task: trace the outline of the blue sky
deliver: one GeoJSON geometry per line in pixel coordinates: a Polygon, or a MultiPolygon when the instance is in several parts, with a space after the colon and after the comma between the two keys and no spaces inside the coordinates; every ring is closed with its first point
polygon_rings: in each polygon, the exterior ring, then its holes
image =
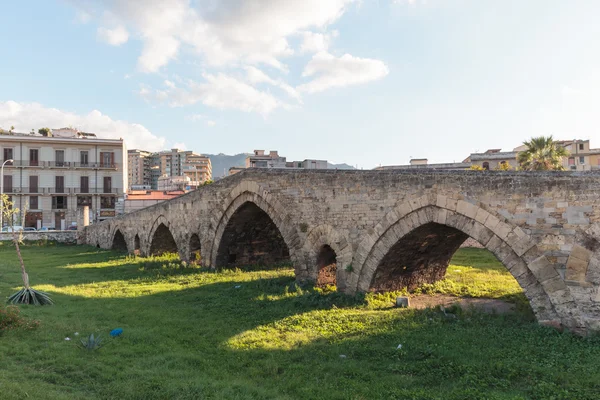
{"type": "Polygon", "coordinates": [[[57,128],[68,124],[109,137],[125,137],[129,148],[161,149],[179,146],[202,153],[234,153],[276,149],[290,160],[314,158],[347,163],[366,169],[380,165],[407,164],[411,158],[427,158],[432,162],[460,161],[471,152],[495,148],[511,149],[533,135],[550,134],[563,139],[591,139],[593,147],[599,147],[600,99],[600,23],[600,1],[488,0],[304,0],[300,2],[279,0],[148,0],[143,2],[132,0],[40,0],[3,3],[0,30],[0,127],[28,131],[44,126],[57,128]]]}

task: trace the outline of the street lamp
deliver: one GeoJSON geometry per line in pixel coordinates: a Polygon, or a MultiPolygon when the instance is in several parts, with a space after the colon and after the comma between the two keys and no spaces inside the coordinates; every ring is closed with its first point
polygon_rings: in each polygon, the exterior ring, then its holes
{"type": "Polygon", "coordinates": [[[10,159],[4,161],[0,169],[0,231],[2,230],[3,222],[3,209],[4,205],[3,198],[3,188],[4,176],[3,172],[4,168],[5,165],[10,162],[14,162],[14,160],[10,159]]]}

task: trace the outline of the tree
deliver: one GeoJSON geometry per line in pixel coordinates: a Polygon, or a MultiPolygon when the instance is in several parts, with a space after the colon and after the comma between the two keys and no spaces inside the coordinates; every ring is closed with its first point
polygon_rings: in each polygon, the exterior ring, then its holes
{"type": "Polygon", "coordinates": [[[43,136],[47,137],[51,137],[52,136],[51,129],[47,127],[43,127],[45,128],[40,128],[37,132],[43,136]]]}
{"type": "Polygon", "coordinates": [[[563,147],[556,143],[551,135],[547,137],[541,136],[532,138],[528,141],[522,143],[527,146],[527,150],[518,153],[517,158],[521,169],[527,171],[547,171],[551,170],[558,171],[564,170],[562,163],[564,157],[568,156],[569,152],[563,147]]]}
{"type": "Polygon", "coordinates": [[[9,132],[10,133],[14,133],[12,132],[16,129],[15,128],[14,126],[11,126],[9,132]]]}
{"type": "Polygon", "coordinates": [[[17,253],[21,268],[21,273],[24,286],[23,288],[9,297],[8,301],[13,304],[51,305],[53,303],[48,294],[44,292],[38,291],[30,287],[29,281],[29,277],[26,271],[21,252],[20,244],[22,244],[22,234],[14,229],[14,223],[15,219],[25,220],[26,208],[22,212],[17,208],[15,208],[13,203],[9,199],[7,195],[2,194],[2,209],[0,210],[3,214],[4,219],[8,222],[8,229],[12,234],[13,241],[17,253]]]}

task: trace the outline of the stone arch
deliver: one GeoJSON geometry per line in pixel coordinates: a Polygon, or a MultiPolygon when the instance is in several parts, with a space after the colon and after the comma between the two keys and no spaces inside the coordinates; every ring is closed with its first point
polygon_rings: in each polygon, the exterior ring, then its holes
{"type": "Polygon", "coordinates": [[[169,228],[165,224],[161,222],[154,230],[152,235],[149,241],[150,245],[149,252],[150,255],[160,255],[166,253],[178,253],[178,249],[177,244],[169,228]]]}
{"type": "MultiPolygon", "coordinates": [[[[455,235],[447,246],[446,251],[449,252],[468,236],[474,238],[495,255],[515,278],[525,293],[538,320],[558,322],[572,327],[575,303],[566,284],[553,266],[523,230],[505,221],[501,218],[468,201],[454,199],[438,195],[430,194],[398,204],[373,230],[360,244],[354,261],[357,268],[351,279],[351,290],[368,291],[378,278],[377,273],[379,267],[385,262],[391,251],[402,251],[398,243],[410,244],[415,252],[414,238],[422,238],[441,226],[447,231],[441,234],[451,233],[455,235]]],[[[444,263],[443,252],[439,252],[438,263],[444,263]]],[[[445,258],[449,261],[451,254],[445,258]]]]}
{"type": "MultiPolygon", "coordinates": [[[[213,240],[210,252],[211,266],[216,267],[222,267],[225,248],[228,244],[227,239],[224,235],[227,229],[231,233],[232,225],[237,222],[233,218],[253,214],[260,217],[264,227],[270,224],[281,235],[281,248],[285,247],[282,252],[271,257],[265,257],[266,261],[272,264],[286,259],[290,261],[293,265],[297,265],[296,258],[297,246],[300,241],[297,232],[290,222],[290,218],[283,212],[283,208],[278,202],[265,199],[270,197],[267,192],[265,198],[257,193],[258,187],[251,187],[247,181],[242,187],[248,188],[234,198],[227,206],[220,219],[215,225],[213,240]]],[[[238,264],[237,255],[235,262],[232,257],[227,259],[225,264],[238,264]]],[[[240,184],[231,192],[230,196],[240,191],[240,184]]],[[[261,263],[261,260],[254,260],[261,263]]]]}
{"type": "Polygon", "coordinates": [[[315,227],[310,231],[305,242],[305,251],[307,255],[306,262],[309,280],[319,284],[320,273],[322,274],[326,271],[321,271],[321,267],[325,267],[332,264],[322,265],[322,261],[327,258],[327,246],[335,255],[335,284],[339,290],[345,289],[346,273],[346,269],[351,268],[352,256],[352,249],[345,237],[341,235],[331,226],[323,224],[315,227]],[[321,252],[325,249],[326,251],[322,255],[321,252]]]}
{"type": "Polygon", "coordinates": [[[124,252],[127,252],[128,250],[127,244],[124,236],[119,229],[116,229],[112,237],[113,237],[111,247],[111,249],[124,252]]]}
{"type": "Polygon", "coordinates": [[[192,262],[200,264],[201,262],[201,243],[198,234],[194,233],[190,236],[189,243],[189,261],[192,262]]]}
{"type": "Polygon", "coordinates": [[[137,257],[138,256],[141,254],[141,245],[140,238],[138,234],[136,234],[134,238],[134,253],[137,257]]]}
{"type": "Polygon", "coordinates": [[[337,255],[330,245],[324,244],[317,255],[316,264],[318,271],[317,280],[316,282],[317,286],[337,285],[337,279],[336,275],[337,271],[337,255]]]}

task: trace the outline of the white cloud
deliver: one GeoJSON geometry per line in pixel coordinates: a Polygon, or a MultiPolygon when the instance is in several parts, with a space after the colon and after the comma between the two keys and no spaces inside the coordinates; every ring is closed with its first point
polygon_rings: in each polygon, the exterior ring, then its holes
{"type": "Polygon", "coordinates": [[[247,78],[250,83],[254,85],[261,83],[266,83],[270,85],[278,87],[287,93],[291,97],[301,102],[299,93],[291,86],[280,79],[276,80],[270,77],[262,71],[257,68],[253,66],[247,66],[246,69],[247,74],[247,78]]]}
{"type": "Polygon", "coordinates": [[[206,122],[207,126],[212,127],[216,125],[216,122],[211,120],[210,120],[206,122]]]}
{"type": "Polygon", "coordinates": [[[316,53],[320,52],[327,51],[331,43],[333,37],[337,37],[338,32],[334,30],[329,34],[318,33],[307,31],[302,33],[303,40],[300,49],[301,53],[316,53]]]}
{"type": "Polygon", "coordinates": [[[301,92],[316,93],[334,87],[342,87],[370,82],[383,78],[389,73],[389,69],[382,60],[355,57],[349,54],[345,54],[340,57],[336,57],[326,52],[322,52],[314,55],[305,68],[302,75],[305,77],[315,77],[313,80],[305,84],[300,85],[297,89],[301,92]]]}
{"type": "Polygon", "coordinates": [[[152,151],[160,150],[164,148],[166,140],[153,134],[142,125],[119,120],[114,120],[97,110],[92,111],[85,115],[81,115],[52,108],[45,107],[38,103],[21,103],[13,101],[0,102],[0,126],[9,127],[14,124],[16,132],[29,132],[32,128],[36,131],[42,127],[58,128],[72,126],[87,132],[96,133],[99,138],[111,138],[115,139],[124,138],[127,148],[141,148],[152,151]]]}
{"type": "Polygon", "coordinates": [[[290,107],[269,93],[261,91],[242,81],[222,73],[214,75],[205,73],[203,76],[205,81],[201,83],[189,80],[184,87],[173,86],[163,90],[152,90],[145,86],[141,87],[138,94],[147,101],[167,102],[172,107],[179,107],[201,103],[207,106],[222,109],[234,109],[246,112],[257,112],[265,117],[276,109],[281,107],[285,108],[290,107]]]}
{"type": "Polygon", "coordinates": [[[102,27],[98,28],[97,33],[97,38],[101,41],[109,44],[115,46],[119,46],[127,42],[129,37],[128,31],[122,26],[119,26],[113,29],[109,29],[102,27]]]}
{"type": "Polygon", "coordinates": [[[147,73],[158,73],[176,59],[186,64],[197,65],[204,74],[205,83],[174,78],[165,82],[165,88],[156,91],[144,86],[139,93],[144,99],[164,102],[174,107],[199,103],[222,109],[234,109],[267,115],[277,108],[290,108],[285,102],[276,97],[278,91],[282,91],[298,103],[302,103],[298,89],[311,93],[334,87],[367,82],[387,75],[387,67],[380,61],[353,57],[348,55],[338,58],[329,55],[333,39],[338,36],[338,31],[331,29],[331,25],[340,19],[354,3],[359,4],[362,0],[310,0],[296,1],[274,0],[212,0],[208,1],[186,0],[88,0],[84,2],[71,1],[77,8],[100,21],[102,27],[98,29],[98,38],[114,46],[128,42],[130,35],[143,44],[138,59],[138,70],[147,73]],[[315,76],[313,81],[295,88],[289,84],[287,60],[306,54],[316,54],[304,70],[303,76],[315,76]],[[298,46],[292,45],[300,37],[298,46]]]}
{"type": "Polygon", "coordinates": [[[110,0],[90,0],[96,7],[88,5],[77,5],[86,12],[101,9],[102,13],[95,11],[98,18],[118,21],[136,31],[144,44],[142,52],[138,60],[140,71],[155,72],[177,56],[181,45],[189,47],[196,53],[203,56],[206,63],[212,66],[222,66],[242,63],[249,64],[261,63],[285,70],[286,66],[280,59],[294,53],[286,38],[312,28],[325,29],[343,15],[350,4],[358,0],[314,0],[292,1],[270,0],[229,0],[198,2],[183,0],[164,1],[160,0],[121,0],[117,2],[110,0]]]}
{"type": "Polygon", "coordinates": [[[125,74],[124,77],[124,79],[130,79],[131,77],[131,75],[129,74],[125,74]]]}

